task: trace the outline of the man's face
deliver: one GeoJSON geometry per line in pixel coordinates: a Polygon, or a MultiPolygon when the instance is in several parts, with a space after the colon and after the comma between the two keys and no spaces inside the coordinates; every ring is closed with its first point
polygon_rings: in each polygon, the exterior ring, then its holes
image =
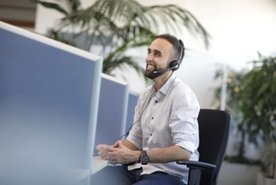
{"type": "Polygon", "coordinates": [[[167,68],[169,63],[171,59],[172,46],[167,40],[160,38],[156,38],[151,44],[148,49],[147,57],[146,58],[146,68],[145,72],[146,76],[153,72],[152,71],[160,69],[164,69],[167,68]]]}

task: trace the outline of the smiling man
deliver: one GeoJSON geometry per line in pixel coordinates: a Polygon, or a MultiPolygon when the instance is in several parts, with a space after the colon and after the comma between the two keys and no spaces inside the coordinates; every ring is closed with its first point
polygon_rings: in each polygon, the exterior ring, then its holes
{"type": "Polygon", "coordinates": [[[113,164],[124,164],[122,165],[115,165],[107,167],[93,176],[92,181],[92,185],[129,185],[133,184],[138,185],[182,185],[187,183],[188,174],[188,170],[184,165],[179,165],[174,161],[181,160],[198,160],[199,155],[197,150],[199,143],[199,138],[197,117],[200,109],[198,101],[192,90],[175,75],[174,71],[178,69],[184,56],[185,49],[182,41],[171,35],[167,34],[163,34],[156,37],[152,42],[148,49],[146,60],[145,76],[153,80],[153,84],[144,91],[139,97],[135,110],[134,123],[126,139],[118,141],[113,146],[102,145],[98,145],[99,155],[113,164]]]}

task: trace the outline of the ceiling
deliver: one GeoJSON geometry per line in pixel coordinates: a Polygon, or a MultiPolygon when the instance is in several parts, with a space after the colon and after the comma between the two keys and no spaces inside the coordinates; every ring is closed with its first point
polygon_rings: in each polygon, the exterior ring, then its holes
{"type": "Polygon", "coordinates": [[[0,0],[0,20],[14,25],[16,26],[28,28],[33,29],[34,27],[36,12],[36,4],[31,2],[31,0],[0,0]]]}

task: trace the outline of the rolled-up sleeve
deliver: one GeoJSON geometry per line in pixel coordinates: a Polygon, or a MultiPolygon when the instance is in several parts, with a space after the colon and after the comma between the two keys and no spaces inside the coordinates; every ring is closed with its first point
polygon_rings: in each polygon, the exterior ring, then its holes
{"type": "Polygon", "coordinates": [[[131,130],[130,131],[128,137],[127,135],[127,140],[128,140],[132,143],[139,149],[141,149],[142,145],[142,136],[140,124],[136,123],[135,122],[131,130]]]}
{"type": "Polygon", "coordinates": [[[199,143],[198,122],[197,120],[200,108],[198,103],[193,94],[191,95],[188,94],[186,97],[182,97],[182,100],[177,99],[173,104],[172,111],[170,118],[169,125],[171,132],[174,144],[179,146],[183,148],[192,153],[197,150],[199,143]]]}

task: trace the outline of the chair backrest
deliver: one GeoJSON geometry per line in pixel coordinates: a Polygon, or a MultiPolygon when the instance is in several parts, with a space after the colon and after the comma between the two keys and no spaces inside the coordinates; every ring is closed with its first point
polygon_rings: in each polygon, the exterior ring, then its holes
{"type": "Polygon", "coordinates": [[[206,170],[202,171],[201,180],[201,185],[215,185],[221,166],[224,156],[228,139],[229,128],[230,122],[230,118],[229,114],[224,111],[207,109],[201,109],[199,115],[198,119],[199,125],[199,131],[200,143],[199,148],[200,156],[199,161],[207,162],[213,164],[217,166],[217,168],[212,170],[206,170]]]}

